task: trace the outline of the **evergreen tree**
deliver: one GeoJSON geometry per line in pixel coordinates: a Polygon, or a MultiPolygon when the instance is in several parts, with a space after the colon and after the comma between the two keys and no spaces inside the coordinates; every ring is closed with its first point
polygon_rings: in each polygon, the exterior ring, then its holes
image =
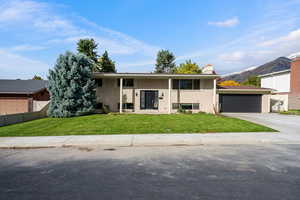
{"type": "Polygon", "coordinates": [[[111,72],[116,73],[115,62],[110,59],[108,55],[108,53],[106,50],[103,55],[100,58],[98,62],[99,67],[101,72],[111,72]]]}
{"type": "Polygon", "coordinates": [[[175,57],[172,53],[167,50],[160,50],[157,55],[155,69],[155,73],[173,73],[174,68],[176,67],[175,62],[175,57]]]}
{"type": "Polygon", "coordinates": [[[52,117],[69,117],[81,115],[92,112],[94,110],[96,101],[95,88],[95,84],[92,78],[92,70],[93,64],[89,58],[82,54],[74,54],[70,52],[66,52],[65,54],[60,55],[56,62],[55,66],[53,70],[49,70],[48,83],[48,89],[51,96],[50,103],[48,111],[48,115],[52,117]]]}
{"type": "Polygon", "coordinates": [[[80,39],[77,43],[77,50],[78,52],[83,54],[90,58],[90,59],[96,63],[97,63],[98,59],[97,51],[98,45],[95,41],[95,40],[91,38],[92,39],[80,39]]]}

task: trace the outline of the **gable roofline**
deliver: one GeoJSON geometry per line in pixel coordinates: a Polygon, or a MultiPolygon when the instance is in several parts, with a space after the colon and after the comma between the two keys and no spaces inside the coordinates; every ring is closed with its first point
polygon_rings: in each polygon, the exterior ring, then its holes
{"type": "Polygon", "coordinates": [[[283,74],[290,73],[291,70],[289,69],[285,70],[269,73],[260,75],[258,77],[262,78],[270,76],[278,75],[283,74]]]}
{"type": "Polygon", "coordinates": [[[148,79],[146,78],[153,79],[157,78],[155,79],[162,78],[160,79],[177,78],[185,78],[190,79],[194,78],[213,79],[218,78],[221,76],[214,74],[178,74],[160,73],[110,73],[94,72],[93,75],[94,78],[143,78],[148,79]]]}

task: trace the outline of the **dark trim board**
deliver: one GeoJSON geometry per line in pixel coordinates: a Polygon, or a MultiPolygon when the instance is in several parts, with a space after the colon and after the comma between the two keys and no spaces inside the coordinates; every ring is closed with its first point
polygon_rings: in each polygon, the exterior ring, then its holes
{"type": "Polygon", "coordinates": [[[248,113],[258,113],[262,112],[262,95],[258,94],[219,94],[220,112],[238,112],[243,113],[241,112],[248,113]]]}

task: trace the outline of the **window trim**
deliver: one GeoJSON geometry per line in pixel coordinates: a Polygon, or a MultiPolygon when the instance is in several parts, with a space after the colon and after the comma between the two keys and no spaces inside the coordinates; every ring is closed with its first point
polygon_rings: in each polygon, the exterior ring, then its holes
{"type": "Polygon", "coordinates": [[[181,106],[185,104],[185,105],[189,105],[190,104],[192,107],[192,109],[183,109],[185,110],[200,110],[200,103],[176,103],[172,103],[172,108],[173,110],[182,109],[181,106]],[[195,109],[195,107],[199,107],[197,108],[195,109]]]}
{"type": "MultiPolygon", "coordinates": [[[[127,110],[134,110],[134,103],[126,102],[128,103],[123,103],[122,109],[127,110]],[[132,104],[132,108],[127,108],[128,106],[128,104],[132,104]]],[[[118,101],[117,106],[119,110],[120,108],[120,104],[118,101]]]]}

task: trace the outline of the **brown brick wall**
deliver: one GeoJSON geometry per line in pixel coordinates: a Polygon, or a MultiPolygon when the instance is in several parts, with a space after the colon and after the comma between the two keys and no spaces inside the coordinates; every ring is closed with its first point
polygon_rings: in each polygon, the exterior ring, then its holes
{"type": "Polygon", "coordinates": [[[13,114],[17,113],[21,113],[28,112],[30,107],[29,104],[28,98],[24,97],[0,97],[0,115],[13,114]]]}
{"type": "Polygon", "coordinates": [[[291,89],[290,92],[292,96],[299,95],[300,95],[300,57],[298,57],[293,60],[291,64],[291,76],[290,85],[291,89]]]}

